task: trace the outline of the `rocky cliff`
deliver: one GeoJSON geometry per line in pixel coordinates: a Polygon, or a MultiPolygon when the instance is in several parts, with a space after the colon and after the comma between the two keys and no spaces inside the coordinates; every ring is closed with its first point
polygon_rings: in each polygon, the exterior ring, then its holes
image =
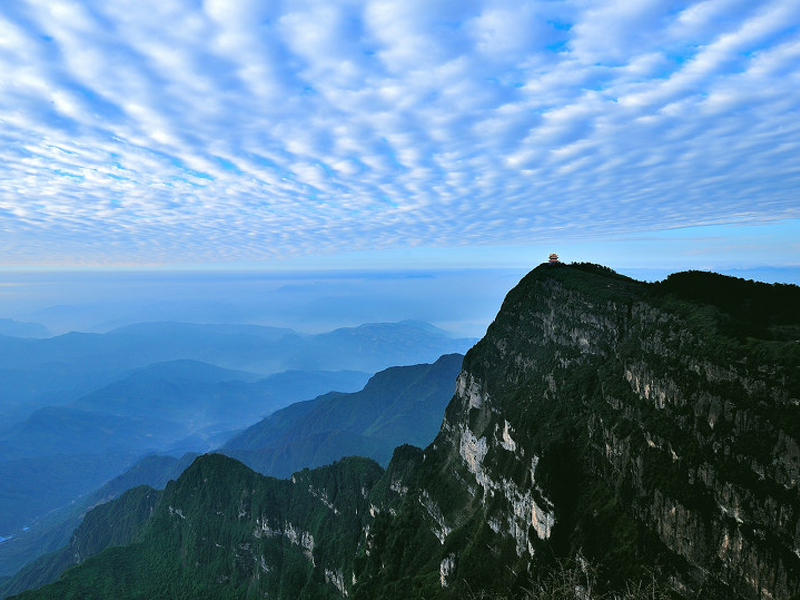
{"type": "MultiPolygon", "coordinates": [[[[793,286],[772,286],[701,273],[678,274],[659,284],[643,284],[594,265],[541,265],[509,293],[488,333],[466,356],[438,436],[425,450],[400,447],[384,473],[373,463],[346,463],[303,473],[293,484],[245,474],[230,461],[201,459],[166,492],[140,539],[139,549],[87,561],[107,589],[124,589],[125,582],[108,574],[115,564],[132,564],[131,572],[147,572],[155,543],[170,565],[158,571],[195,584],[198,594],[238,597],[246,592],[274,597],[461,598],[483,591],[515,596],[562,560],[577,556],[580,565],[597,569],[597,595],[654,577],[682,598],[789,599],[800,592],[800,497],[797,486],[800,463],[800,290],[793,286]],[[240,474],[212,495],[208,490],[218,468],[240,474]],[[264,543],[281,541],[280,552],[264,543]]],[[[81,572],[81,566],[66,573],[58,593],[65,593],[81,572]]]]}
{"type": "MultiPolygon", "coordinates": [[[[580,553],[599,567],[601,585],[610,590],[655,571],[675,590],[686,597],[788,598],[800,590],[800,499],[798,493],[800,392],[799,293],[794,286],[772,286],[701,273],[679,274],[658,285],[641,284],[594,265],[542,265],[510,292],[486,336],[468,353],[438,438],[425,452],[418,489],[409,494],[406,512],[421,511],[433,539],[425,569],[437,568],[441,588],[480,589],[490,580],[492,589],[515,589],[555,559],[580,553]]],[[[414,588],[414,569],[400,565],[392,572],[382,563],[373,570],[374,589],[407,580],[402,596],[414,588]]],[[[386,525],[387,532],[408,517],[402,514],[386,525]]]]}

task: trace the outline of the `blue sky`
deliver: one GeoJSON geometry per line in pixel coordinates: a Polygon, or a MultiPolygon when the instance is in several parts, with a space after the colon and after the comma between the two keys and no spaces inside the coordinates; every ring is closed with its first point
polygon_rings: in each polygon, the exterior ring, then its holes
{"type": "Polygon", "coordinates": [[[103,0],[20,0],[0,3],[0,268],[224,268],[271,269],[333,268],[516,267],[538,263],[555,250],[567,260],[591,260],[624,270],[793,268],[800,264],[800,4],[796,0],[612,1],[356,1],[170,0],[113,3],[103,0]]]}

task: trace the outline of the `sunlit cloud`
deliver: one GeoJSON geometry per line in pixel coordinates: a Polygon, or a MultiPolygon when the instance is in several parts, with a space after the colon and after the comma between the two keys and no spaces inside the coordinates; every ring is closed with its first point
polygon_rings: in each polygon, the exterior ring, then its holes
{"type": "Polygon", "coordinates": [[[609,2],[416,2],[392,0],[281,3],[171,0],[131,5],[95,0],[23,0],[0,5],[0,263],[7,265],[145,265],[246,262],[377,249],[537,244],[559,239],[605,238],[698,225],[751,224],[800,218],[800,4],[791,0],[752,3],[737,0],[609,2]]]}

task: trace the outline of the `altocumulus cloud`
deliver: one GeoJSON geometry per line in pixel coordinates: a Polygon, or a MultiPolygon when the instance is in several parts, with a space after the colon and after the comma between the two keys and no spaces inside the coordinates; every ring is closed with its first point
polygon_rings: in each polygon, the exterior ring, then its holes
{"type": "Polygon", "coordinates": [[[0,264],[143,264],[244,261],[372,248],[539,242],[555,234],[576,238],[672,228],[693,224],[745,223],[800,217],[800,8],[797,0],[612,1],[357,1],[164,0],[129,3],[100,0],[22,0],[0,4],[0,264]]]}

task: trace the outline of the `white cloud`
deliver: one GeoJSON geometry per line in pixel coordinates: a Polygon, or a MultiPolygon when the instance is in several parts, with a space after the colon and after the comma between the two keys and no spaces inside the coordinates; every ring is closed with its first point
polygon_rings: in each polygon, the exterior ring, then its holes
{"type": "Polygon", "coordinates": [[[753,4],[737,0],[610,2],[403,1],[395,0],[278,3],[171,0],[127,6],[97,0],[29,2],[0,5],[0,256],[5,264],[209,262],[360,250],[374,247],[525,243],[561,235],[600,236],[705,223],[749,222],[798,216],[800,107],[800,6],[788,0],[753,4]]]}

